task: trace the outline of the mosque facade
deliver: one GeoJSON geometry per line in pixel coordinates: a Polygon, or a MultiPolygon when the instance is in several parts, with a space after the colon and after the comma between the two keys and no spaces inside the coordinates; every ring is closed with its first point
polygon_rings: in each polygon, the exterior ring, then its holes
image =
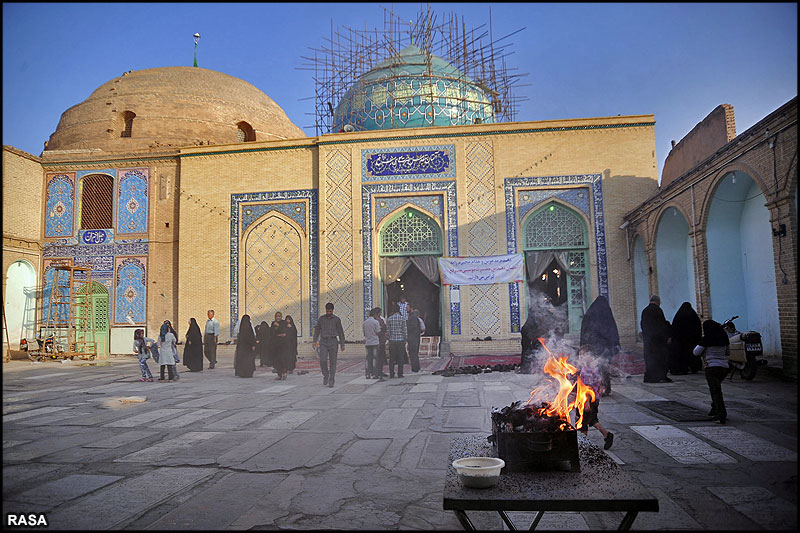
{"type": "Polygon", "coordinates": [[[576,337],[584,311],[599,294],[609,298],[624,347],[635,350],[642,293],[656,290],[637,277],[630,230],[619,229],[636,209],[659,194],[653,115],[499,123],[482,89],[441,60],[422,78],[415,66],[419,53],[413,46],[362,76],[335,109],[336,132],[308,138],[267,95],[243,80],[198,67],[168,67],[129,72],[102,85],[87,100],[67,110],[39,157],[5,145],[3,153],[4,299],[11,347],[19,336],[34,336],[31,328],[45,308],[54,265],[90,266],[98,341],[108,353],[129,353],[134,328],[144,328],[151,337],[168,318],[180,333],[192,316],[201,321],[210,308],[222,324],[221,342],[231,339],[237,319],[248,313],[256,324],[278,312],[293,316],[305,346],[311,342],[312,328],[327,302],[333,302],[349,342],[363,342],[361,325],[371,307],[387,308],[402,295],[422,309],[429,335],[438,337],[455,350],[480,337],[515,345],[535,294],[543,294],[564,312],[562,332],[576,337]],[[438,257],[482,257],[524,253],[525,281],[485,285],[443,285],[435,265],[438,257]],[[406,64],[405,75],[387,79],[382,72],[406,64]]]}

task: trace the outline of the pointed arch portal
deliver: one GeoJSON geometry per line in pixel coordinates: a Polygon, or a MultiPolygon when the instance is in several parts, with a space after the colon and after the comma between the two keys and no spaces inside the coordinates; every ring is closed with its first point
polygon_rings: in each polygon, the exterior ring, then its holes
{"type": "Polygon", "coordinates": [[[420,310],[420,315],[426,325],[425,336],[441,336],[441,289],[438,279],[438,269],[435,259],[442,256],[443,236],[440,226],[431,216],[411,207],[405,207],[386,220],[379,231],[379,253],[381,264],[381,281],[384,288],[383,301],[384,314],[390,314],[389,306],[402,296],[420,310]]]}

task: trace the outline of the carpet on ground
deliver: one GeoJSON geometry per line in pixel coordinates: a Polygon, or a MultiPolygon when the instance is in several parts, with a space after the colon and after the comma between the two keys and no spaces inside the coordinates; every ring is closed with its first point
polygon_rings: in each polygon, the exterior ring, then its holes
{"type": "Polygon", "coordinates": [[[678,422],[709,421],[709,416],[704,412],[692,406],[676,401],[641,401],[637,404],[678,422]]]}

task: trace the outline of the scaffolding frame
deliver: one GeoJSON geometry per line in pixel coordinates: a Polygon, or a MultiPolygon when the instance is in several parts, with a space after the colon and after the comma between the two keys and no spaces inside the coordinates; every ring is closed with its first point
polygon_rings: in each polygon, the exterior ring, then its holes
{"type": "MultiPolygon", "coordinates": [[[[435,55],[445,60],[460,71],[462,84],[469,78],[488,95],[496,122],[514,121],[520,103],[528,98],[511,93],[513,88],[525,86],[519,82],[528,73],[515,73],[517,69],[508,67],[505,60],[514,52],[509,50],[514,44],[506,40],[526,28],[521,28],[495,40],[492,33],[491,10],[489,6],[489,23],[468,30],[464,19],[453,12],[443,15],[441,23],[429,4],[426,9],[420,8],[415,21],[404,22],[390,9],[384,8],[384,26],[382,30],[354,29],[347,26],[334,30],[332,19],[330,38],[323,38],[324,44],[319,48],[310,47],[314,55],[301,57],[305,62],[299,69],[314,72],[315,95],[299,100],[314,100],[314,112],[305,114],[314,116],[316,135],[332,132],[334,127],[334,110],[346,93],[360,77],[380,63],[395,56],[407,45],[414,44],[427,54],[428,77],[431,75],[431,57],[435,55]]],[[[390,112],[391,127],[397,127],[394,114],[390,112]]],[[[485,102],[460,98],[469,103],[484,104],[485,102]]],[[[389,97],[394,101],[392,88],[395,84],[390,83],[389,97]]],[[[397,77],[390,67],[389,80],[397,77]]]]}
{"type": "Polygon", "coordinates": [[[97,346],[92,291],[91,268],[68,265],[58,265],[53,267],[53,277],[46,313],[41,313],[37,329],[37,341],[39,348],[35,350],[29,349],[29,358],[41,360],[46,358],[61,359],[83,359],[94,360],[97,356],[97,346]]]}

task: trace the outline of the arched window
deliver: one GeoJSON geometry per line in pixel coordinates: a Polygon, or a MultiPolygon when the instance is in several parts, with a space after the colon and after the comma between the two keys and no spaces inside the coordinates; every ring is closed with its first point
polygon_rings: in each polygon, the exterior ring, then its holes
{"type": "Polygon", "coordinates": [[[125,137],[130,138],[132,133],[132,129],[133,121],[136,115],[130,111],[126,111],[123,115],[124,124],[124,128],[121,134],[121,137],[125,137]]]}
{"type": "Polygon", "coordinates": [[[81,183],[81,202],[80,211],[81,229],[113,229],[113,185],[114,181],[110,176],[97,174],[84,177],[81,183]]]}
{"type": "Polygon", "coordinates": [[[381,243],[381,255],[407,256],[424,255],[442,255],[441,232],[437,223],[426,215],[411,208],[406,208],[385,226],[381,232],[382,236],[381,243]]]}
{"type": "Polygon", "coordinates": [[[237,124],[237,138],[238,142],[244,142],[255,141],[255,133],[252,127],[246,122],[241,122],[237,124]]]}

